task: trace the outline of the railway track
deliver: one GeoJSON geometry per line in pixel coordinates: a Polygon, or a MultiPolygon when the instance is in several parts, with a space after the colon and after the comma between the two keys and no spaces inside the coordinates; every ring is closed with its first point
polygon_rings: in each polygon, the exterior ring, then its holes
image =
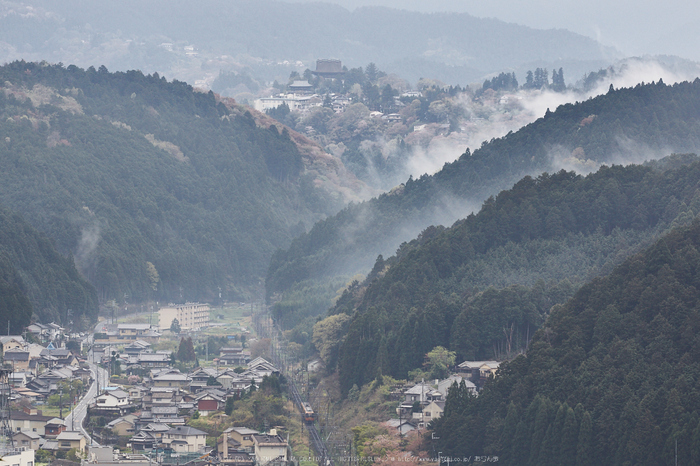
{"type": "MultiPolygon", "coordinates": [[[[319,465],[324,466],[333,466],[333,462],[328,453],[327,449],[314,424],[306,424],[312,446],[317,455],[319,465]]],[[[289,390],[294,402],[302,416],[304,413],[303,402],[294,382],[288,378],[288,384],[289,390]]]]}
{"type": "MultiPolygon", "coordinates": [[[[335,466],[333,460],[330,456],[324,442],[313,423],[305,424],[309,434],[311,445],[317,455],[316,459],[319,466],[335,466]]],[[[272,361],[277,367],[281,367],[284,374],[287,379],[288,388],[293,401],[300,413],[303,423],[304,421],[304,412],[303,401],[292,378],[288,376],[289,374],[285,373],[284,366],[279,359],[277,351],[272,351],[272,361]]],[[[267,336],[271,338],[281,336],[281,331],[276,326],[272,328],[265,328],[267,336]]]]}

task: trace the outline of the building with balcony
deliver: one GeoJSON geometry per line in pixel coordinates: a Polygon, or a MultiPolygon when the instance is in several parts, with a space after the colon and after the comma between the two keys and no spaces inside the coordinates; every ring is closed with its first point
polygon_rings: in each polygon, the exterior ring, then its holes
{"type": "Polygon", "coordinates": [[[184,304],[170,304],[164,307],[159,310],[159,325],[161,330],[165,330],[169,329],[174,319],[177,319],[182,331],[198,330],[201,328],[209,326],[209,315],[210,309],[208,304],[194,303],[186,303],[184,304]]]}

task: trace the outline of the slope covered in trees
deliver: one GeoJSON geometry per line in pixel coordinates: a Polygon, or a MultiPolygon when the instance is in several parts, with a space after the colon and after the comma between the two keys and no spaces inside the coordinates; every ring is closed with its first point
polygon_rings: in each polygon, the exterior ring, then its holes
{"type": "MultiPolygon", "coordinates": [[[[414,238],[429,225],[450,224],[478,207],[485,198],[511,186],[519,179],[528,174],[536,176],[545,171],[555,172],[564,167],[588,170],[601,164],[657,158],[672,152],[695,152],[700,145],[700,80],[669,86],[657,83],[616,90],[581,103],[563,105],[519,131],[486,143],[472,153],[467,152],[434,175],[412,179],[390,192],[368,202],[349,206],[336,215],[318,223],[307,233],[295,239],[287,250],[278,251],[272,258],[266,284],[268,296],[278,295],[283,298],[300,286],[335,275],[353,275],[359,271],[366,272],[379,254],[390,255],[403,242],[414,238]]],[[[298,304],[296,313],[319,313],[324,311],[313,306],[298,304]]]]}
{"type": "Polygon", "coordinates": [[[421,367],[426,353],[436,346],[442,346],[456,352],[459,360],[500,358],[511,356],[525,347],[529,338],[545,320],[551,307],[566,301],[579,286],[596,275],[607,272],[671,225],[686,224],[700,212],[700,163],[669,170],[639,166],[603,168],[585,178],[568,172],[523,179],[512,188],[486,201],[480,212],[446,229],[430,227],[416,240],[402,246],[394,257],[379,260],[364,283],[355,283],[344,293],[330,313],[351,315],[343,343],[339,346],[338,365],[341,387],[345,394],[355,384],[361,386],[381,373],[404,379],[410,371],[421,367]]]}
{"type": "Polygon", "coordinates": [[[25,216],[34,226],[54,239],[62,254],[73,254],[81,271],[95,285],[101,299],[180,299],[197,300],[210,298],[220,286],[226,298],[235,299],[238,292],[257,284],[274,249],[284,246],[307,225],[336,210],[342,203],[316,187],[317,177],[306,169],[313,162],[300,153],[286,129],[257,126],[253,116],[234,105],[225,105],[211,93],[195,92],[189,85],[138,72],[110,73],[104,68],[84,70],[69,66],[14,62],[0,69],[0,200],[25,216]]]}
{"type": "Polygon", "coordinates": [[[569,302],[553,311],[543,328],[536,333],[526,354],[503,366],[495,380],[488,384],[478,398],[469,397],[463,387],[449,393],[443,417],[433,423],[439,447],[445,456],[493,454],[499,456],[499,463],[510,465],[673,464],[677,450],[677,464],[697,464],[700,460],[700,392],[699,388],[700,310],[700,224],[696,220],[691,227],[674,230],[643,253],[632,257],[606,277],[597,279],[581,288],[569,302]]]}
{"type": "Polygon", "coordinates": [[[57,321],[66,324],[72,321],[76,328],[85,329],[89,323],[96,318],[98,309],[97,295],[94,288],[81,277],[76,268],[71,257],[66,258],[57,252],[51,241],[32,227],[18,215],[0,207],[0,321],[5,332],[8,320],[10,324],[9,330],[15,334],[20,334],[30,322],[33,313],[43,322],[57,321]]]}

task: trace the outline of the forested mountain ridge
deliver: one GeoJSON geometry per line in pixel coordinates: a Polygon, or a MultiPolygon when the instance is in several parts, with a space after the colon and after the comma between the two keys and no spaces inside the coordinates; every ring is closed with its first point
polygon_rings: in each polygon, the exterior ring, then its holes
{"type": "Polygon", "coordinates": [[[236,299],[239,293],[257,284],[272,253],[317,220],[337,210],[344,200],[341,192],[330,193],[316,187],[323,174],[306,168],[316,163],[308,154],[302,155],[283,126],[258,127],[252,114],[233,104],[226,105],[213,94],[196,92],[187,84],[137,72],[109,73],[106,68],[84,70],[71,66],[16,62],[0,67],[0,201],[24,215],[38,229],[54,239],[60,252],[74,255],[81,272],[95,285],[101,300],[188,299],[209,299],[220,286],[226,299],[236,299]]]}
{"type": "Polygon", "coordinates": [[[13,334],[20,334],[29,323],[33,313],[41,321],[47,323],[53,321],[67,323],[72,321],[76,328],[85,329],[88,323],[97,318],[98,302],[95,289],[81,277],[74,264],[72,256],[67,258],[58,253],[49,239],[39,233],[18,215],[0,207],[0,320],[3,324],[3,331],[7,330],[6,323],[10,323],[9,331],[13,334]]]}
{"type": "Polygon", "coordinates": [[[678,464],[697,464],[700,460],[699,368],[698,363],[700,319],[699,273],[700,225],[696,220],[691,227],[674,230],[641,254],[632,257],[606,277],[597,279],[581,288],[571,300],[554,311],[541,330],[536,333],[526,354],[503,366],[496,378],[475,398],[468,396],[465,389],[450,391],[442,418],[432,424],[438,445],[445,456],[495,454],[506,465],[672,464],[677,455],[678,464]]]}
{"type": "Polygon", "coordinates": [[[700,163],[695,163],[668,171],[639,166],[601,168],[597,173],[584,177],[568,172],[523,179],[512,188],[486,201],[480,212],[446,229],[430,227],[416,240],[401,247],[395,256],[385,260],[380,257],[364,283],[354,283],[328,313],[351,315],[338,348],[337,359],[341,388],[345,394],[353,385],[362,386],[380,373],[404,379],[410,371],[421,368],[426,353],[438,345],[455,351],[459,360],[503,358],[515,354],[527,345],[528,338],[545,320],[553,305],[564,303],[580,285],[607,271],[656,237],[668,227],[687,223],[700,213],[700,163]]]}
{"type": "MultiPolygon", "coordinates": [[[[412,179],[390,192],[368,202],[349,206],[334,216],[319,222],[307,233],[295,239],[289,249],[276,252],[271,261],[266,283],[268,296],[278,295],[286,309],[296,312],[292,305],[286,306],[283,297],[306,283],[336,275],[351,275],[369,270],[377,255],[393,253],[400,244],[413,238],[430,225],[451,223],[477,209],[483,200],[503,189],[507,189],[525,175],[537,176],[543,172],[555,172],[563,167],[587,171],[601,164],[657,158],[673,152],[696,152],[700,146],[700,80],[668,86],[660,82],[610,91],[606,94],[580,103],[563,105],[516,132],[486,143],[472,153],[467,152],[435,174],[412,179]]],[[[303,309],[303,313],[322,313],[324,309],[303,309]]]]}

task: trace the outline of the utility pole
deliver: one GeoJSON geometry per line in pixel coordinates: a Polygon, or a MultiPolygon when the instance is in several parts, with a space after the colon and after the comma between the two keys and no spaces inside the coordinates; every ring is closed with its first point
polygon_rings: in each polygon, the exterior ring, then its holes
{"type": "Polygon", "coordinates": [[[68,382],[70,383],[70,391],[69,389],[71,400],[71,413],[70,411],[71,419],[71,431],[74,431],[74,420],[75,416],[73,392],[72,382],[68,382]]]}
{"type": "Polygon", "coordinates": [[[11,392],[11,388],[9,382],[10,371],[6,369],[0,369],[0,447],[5,448],[14,448],[13,434],[10,423],[11,417],[11,413],[9,399],[11,392]]]}

